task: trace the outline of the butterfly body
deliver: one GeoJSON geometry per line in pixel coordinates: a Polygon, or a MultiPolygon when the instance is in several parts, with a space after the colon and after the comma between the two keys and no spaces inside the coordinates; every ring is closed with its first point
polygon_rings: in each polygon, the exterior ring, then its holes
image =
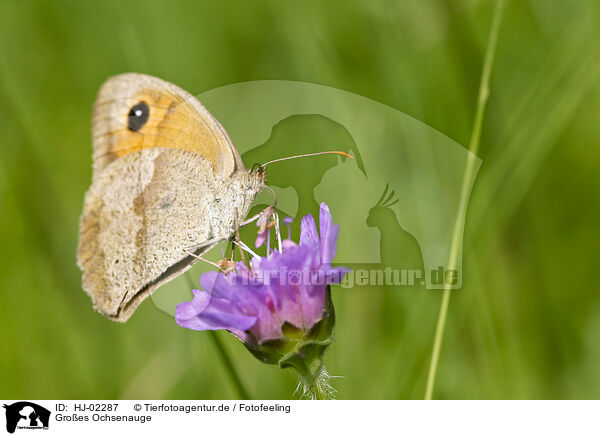
{"type": "Polygon", "coordinates": [[[198,259],[185,251],[192,246],[196,256],[203,254],[217,242],[229,238],[235,230],[236,214],[240,221],[246,216],[255,196],[264,186],[264,173],[246,169],[223,128],[196,99],[176,86],[152,77],[136,74],[125,74],[109,79],[101,89],[96,103],[93,122],[94,144],[94,158],[92,184],[85,197],[81,220],[77,261],[83,272],[82,287],[90,295],[96,309],[109,318],[118,321],[126,321],[145,298],[161,285],[187,270],[198,259]]]}

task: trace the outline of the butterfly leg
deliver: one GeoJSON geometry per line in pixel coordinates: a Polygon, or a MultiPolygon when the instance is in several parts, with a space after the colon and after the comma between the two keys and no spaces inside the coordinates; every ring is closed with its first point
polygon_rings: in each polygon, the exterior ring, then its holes
{"type": "Polygon", "coordinates": [[[239,227],[243,227],[259,219],[263,213],[266,209],[264,209],[264,210],[255,215],[248,219],[240,223],[239,227]]]}
{"type": "Polygon", "coordinates": [[[224,273],[227,273],[235,270],[235,260],[234,258],[236,245],[240,252],[240,257],[242,262],[246,265],[245,255],[244,255],[240,241],[239,222],[239,213],[237,207],[234,212],[234,221],[235,227],[234,234],[228,239],[231,243],[231,254],[230,259],[226,258],[223,252],[223,259],[217,262],[219,266],[224,273]]]}
{"type": "Polygon", "coordinates": [[[273,195],[273,201],[272,205],[267,207],[257,214],[246,220],[240,223],[239,227],[242,227],[257,220],[266,213],[270,215],[275,211],[277,204],[277,197],[275,192],[270,186],[266,185],[265,189],[269,190],[273,195]]]}
{"type": "MultiPolygon", "coordinates": [[[[240,242],[240,230],[239,215],[238,210],[236,207],[234,216],[235,228],[235,239],[237,243],[240,254],[241,261],[245,264],[246,264],[245,256],[243,251],[239,244],[240,242]]],[[[233,254],[233,249],[232,251],[232,256],[233,254]]]]}
{"type": "Polygon", "coordinates": [[[224,240],[224,238],[215,238],[200,244],[189,246],[183,248],[183,252],[189,256],[193,257],[219,269],[222,270],[224,269],[217,263],[204,258],[202,255],[207,252],[216,245],[220,242],[224,240]],[[195,254],[201,249],[203,249],[200,254],[195,254]]]}
{"type": "Polygon", "coordinates": [[[193,257],[198,260],[200,260],[219,269],[221,269],[221,267],[216,263],[204,258],[201,256],[197,255],[192,252],[185,249],[182,251],[189,256],[193,257]]]}

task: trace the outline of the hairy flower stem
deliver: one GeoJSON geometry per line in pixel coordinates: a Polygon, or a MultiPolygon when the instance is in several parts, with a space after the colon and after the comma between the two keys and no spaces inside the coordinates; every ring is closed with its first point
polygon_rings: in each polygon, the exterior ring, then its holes
{"type": "Polygon", "coordinates": [[[332,377],[327,371],[325,367],[321,367],[317,374],[312,376],[307,376],[299,375],[299,383],[295,393],[300,394],[300,399],[315,400],[334,400],[336,391],[329,383],[332,377]]]}
{"type": "MultiPolygon", "coordinates": [[[[463,181],[459,206],[457,212],[448,262],[447,270],[455,270],[457,265],[461,239],[461,231],[464,227],[464,219],[466,212],[470,182],[474,172],[477,152],[479,147],[483,120],[486,106],[489,96],[489,85],[499,32],[505,6],[507,0],[497,0],[487,45],[480,84],[476,111],[469,148],[470,152],[466,165],[463,181]]],[[[425,394],[425,400],[432,399],[441,348],[451,294],[450,284],[446,284],[443,290],[443,295],[435,333],[433,348],[425,394]]]]}

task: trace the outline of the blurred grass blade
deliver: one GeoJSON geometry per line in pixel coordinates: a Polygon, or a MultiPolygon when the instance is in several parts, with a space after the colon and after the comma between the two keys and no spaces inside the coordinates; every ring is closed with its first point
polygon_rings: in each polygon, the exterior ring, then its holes
{"type": "MultiPolygon", "coordinates": [[[[472,178],[481,136],[482,124],[489,95],[489,85],[499,32],[505,6],[506,0],[498,0],[496,4],[485,56],[482,73],[475,117],[469,149],[472,153],[469,157],[466,164],[460,202],[455,223],[449,260],[446,270],[452,270],[456,269],[461,243],[461,238],[464,221],[460,218],[465,216],[470,188],[470,182],[472,178]]],[[[432,354],[425,393],[425,399],[432,399],[433,392],[446,321],[451,292],[450,286],[448,283],[443,292],[442,300],[435,334],[432,354]]]]}

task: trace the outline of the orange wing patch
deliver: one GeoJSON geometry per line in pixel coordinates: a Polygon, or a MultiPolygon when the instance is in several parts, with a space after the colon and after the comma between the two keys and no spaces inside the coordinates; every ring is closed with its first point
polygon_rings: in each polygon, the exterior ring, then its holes
{"type": "Polygon", "coordinates": [[[218,170],[221,162],[220,149],[216,135],[205,122],[194,114],[193,108],[188,105],[186,101],[175,96],[160,91],[147,90],[135,96],[132,100],[131,108],[142,102],[146,103],[149,109],[147,121],[137,130],[133,130],[130,126],[130,110],[123,114],[123,129],[111,132],[112,136],[111,145],[109,151],[117,158],[143,149],[156,147],[175,148],[195,152],[203,156],[212,162],[214,171],[218,170]]]}
{"type": "Polygon", "coordinates": [[[127,73],[110,78],[102,85],[95,104],[93,120],[94,178],[112,162],[129,154],[148,148],[162,147],[193,152],[200,155],[212,164],[215,175],[229,176],[238,168],[243,168],[243,163],[223,127],[195,97],[175,85],[154,77],[132,73],[127,73]]]}

